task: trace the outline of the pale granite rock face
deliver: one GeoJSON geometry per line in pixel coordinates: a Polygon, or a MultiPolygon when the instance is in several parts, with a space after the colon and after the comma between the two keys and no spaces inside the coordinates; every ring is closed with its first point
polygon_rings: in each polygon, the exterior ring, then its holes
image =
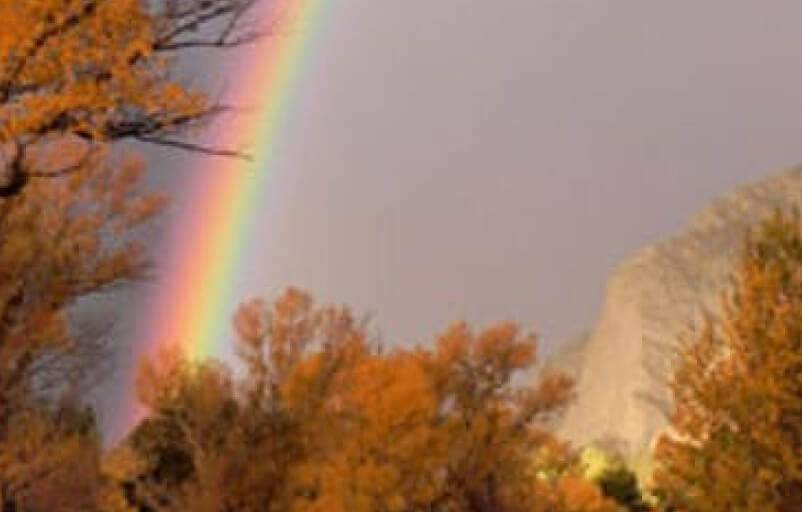
{"type": "Polygon", "coordinates": [[[572,354],[571,361],[582,361],[577,377],[577,399],[562,421],[559,432],[578,447],[593,442],[612,443],[629,455],[644,452],[667,422],[662,411],[668,409],[669,402],[664,381],[678,337],[698,320],[703,309],[717,311],[720,294],[728,286],[730,273],[745,228],[766,217],[776,208],[802,208],[802,166],[736,190],[714,201],[694,218],[685,232],[639,250],[619,266],[608,279],[601,311],[580,356],[572,354]]]}

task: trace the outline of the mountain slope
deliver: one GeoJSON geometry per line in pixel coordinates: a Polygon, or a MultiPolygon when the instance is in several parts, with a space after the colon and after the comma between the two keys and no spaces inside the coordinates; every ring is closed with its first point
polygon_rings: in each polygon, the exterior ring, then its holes
{"type": "Polygon", "coordinates": [[[669,402],[664,379],[668,374],[672,352],[679,336],[698,320],[703,310],[716,311],[721,291],[727,288],[729,276],[744,230],[776,209],[802,208],[802,165],[738,189],[712,202],[693,218],[686,231],[639,250],[619,266],[609,277],[600,314],[580,357],[572,354],[572,360],[582,360],[577,379],[577,401],[567,413],[560,427],[561,434],[579,446],[594,442],[613,446],[631,456],[646,450],[666,423],[665,416],[669,402]]]}

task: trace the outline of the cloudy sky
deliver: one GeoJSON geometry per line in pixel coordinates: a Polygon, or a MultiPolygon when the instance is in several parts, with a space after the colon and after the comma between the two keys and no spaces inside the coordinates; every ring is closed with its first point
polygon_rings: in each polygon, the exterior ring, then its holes
{"type": "MultiPolygon", "coordinates": [[[[299,285],[324,300],[334,300],[374,314],[386,342],[422,340],[452,320],[464,318],[478,324],[511,318],[542,334],[545,345],[553,346],[591,325],[600,304],[606,275],[632,250],[678,229],[704,202],[732,187],[802,161],[802,3],[797,0],[677,0],[661,2],[630,0],[331,0],[304,70],[250,239],[247,263],[237,281],[243,298],[253,295],[271,296],[288,284],[299,285]]],[[[193,158],[153,153],[152,165],[184,180],[192,174],[193,158]]],[[[197,66],[192,71],[202,80],[220,71],[197,66]]],[[[177,209],[181,208],[181,187],[174,187],[177,209]]]]}

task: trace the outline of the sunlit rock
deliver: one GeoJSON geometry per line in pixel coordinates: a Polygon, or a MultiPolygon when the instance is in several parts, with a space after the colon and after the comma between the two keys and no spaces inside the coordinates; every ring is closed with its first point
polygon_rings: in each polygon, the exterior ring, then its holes
{"type": "Polygon", "coordinates": [[[594,443],[611,446],[629,456],[635,456],[647,450],[666,423],[666,412],[671,408],[665,381],[669,373],[671,357],[680,336],[699,319],[703,310],[713,311],[717,309],[721,291],[728,287],[729,273],[738,251],[744,230],[776,209],[802,208],[802,166],[736,190],[714,201],[693,218],[685,232],[646,247],[634,253],[609,276],[599,317],[579,354],[576,345],[569,345],[567,355],[555,354],[556,366],[561,366],[561,361],[579,362],[578,367],[569,368],[577,378],[577,399],[564,418],[559,429],[561,434],[578,446],[594,443]]]}

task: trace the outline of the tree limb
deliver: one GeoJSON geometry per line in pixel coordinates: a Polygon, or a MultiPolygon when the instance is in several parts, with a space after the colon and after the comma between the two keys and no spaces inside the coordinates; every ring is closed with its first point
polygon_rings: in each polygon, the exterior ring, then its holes
{"type": "Polygon", "coordinates": [[[212,147],[185,141],[178,140],[144,135],[146,136],[133,136],[137,140],[156,145],[176,148],[187,151],[212,156],[231,157],[251,161],[252,157],[250,154],[236,150],[230,150],[212,147]]]}

